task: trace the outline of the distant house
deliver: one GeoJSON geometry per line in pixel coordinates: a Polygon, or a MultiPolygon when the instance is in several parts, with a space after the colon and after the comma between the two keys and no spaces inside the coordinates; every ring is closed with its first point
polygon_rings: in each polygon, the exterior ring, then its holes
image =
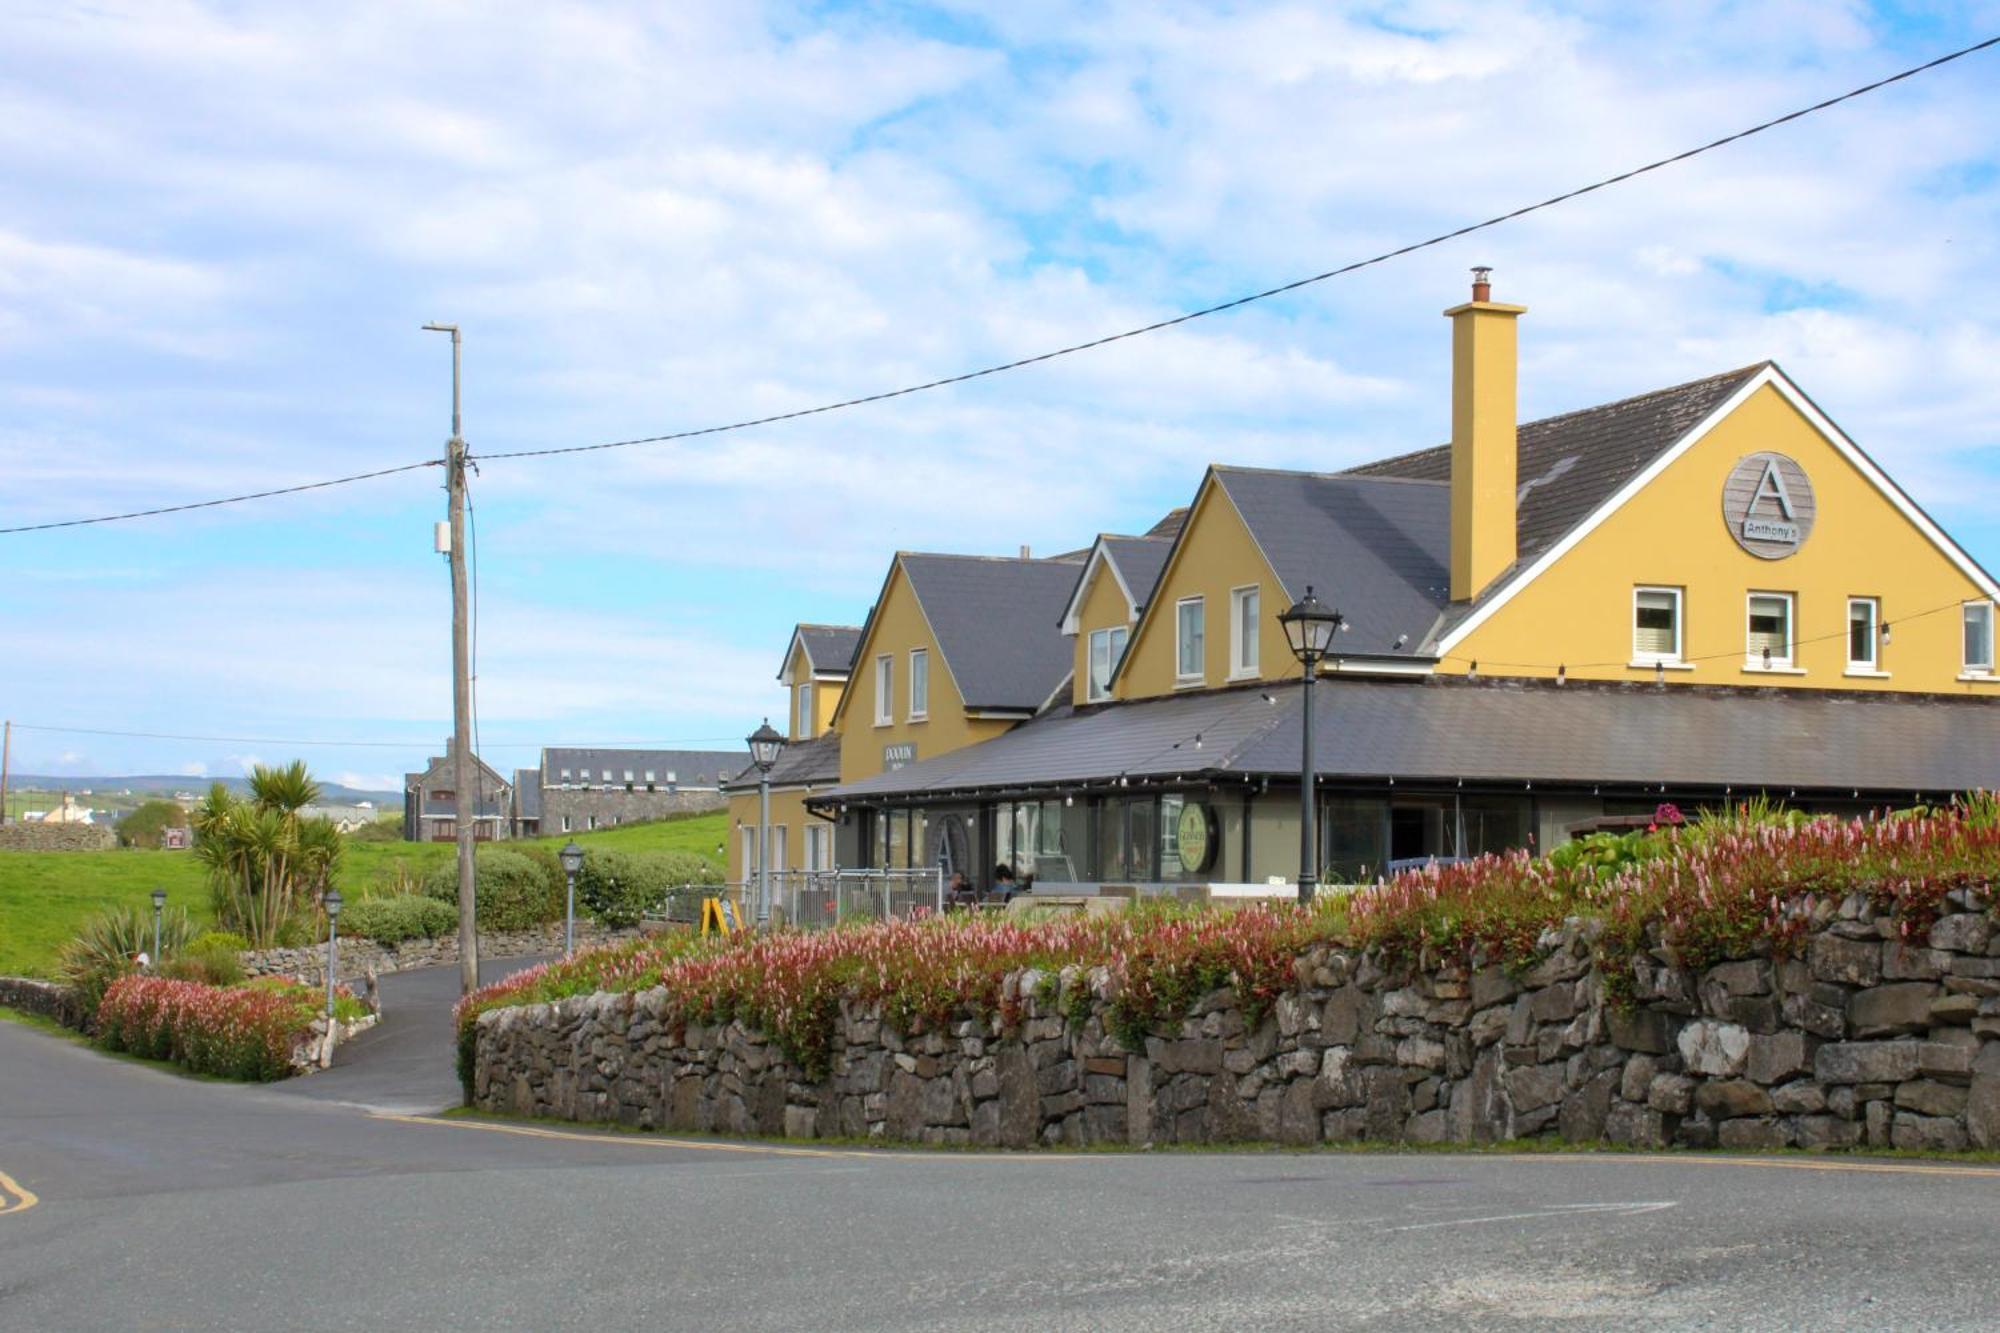
{"type": "Polygon", "coordinates": [[[59,804],[46,811],[36,811],[24,812],[22,818],[26,821],[42,822],[52,824],[90,824],[94,822],[92,809],[77,803],[71,793],[63,792],[59,804]]]}
{"type": "MultiPolygon", "coordinates": [[[[411,841],[455,841],[460,804],[455,787],[452,741],[447,740],[444,755],[432,757],[423,772],[405,774],[404,805],[404,838],[411,841]]],[[[477,792],[473,810],[475,841],[507,840],[511,835],[513,787],[506,779],[474,755],[473,760],[477,792]]]]}
{"type": "Polygon", "coordinates": [[[323,803],[302,807],[299,812],[302,817],[309,818],[323,817],[329,819],[342,833],[351,833],[370,824],[376,819],[378,812],[371,803],[339,804],[323,803]]]}
{"type": "Polygon", "coordinates": [[[535,805],[537,830],[544,835],[556,835],[664,817],[673,814],[722,809],[727,804],[721,788],[725,779],[744,765],[741,751],[639,750],[584,748],[546,748],[542,751],[535,805]]]}
{"type": "Polygon", "coordinates": [[[540,770],[535,768],[515,769],[513,804],[512,811],[515,838],[533,838],[539,836],[541,815],[541,793],[540,770]]]}

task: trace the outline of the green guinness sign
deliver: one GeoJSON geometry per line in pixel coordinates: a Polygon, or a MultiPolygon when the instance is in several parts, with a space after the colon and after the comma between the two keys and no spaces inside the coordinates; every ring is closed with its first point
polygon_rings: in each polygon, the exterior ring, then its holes
{"type": "Polygon", "coordinates": [[[1206,871],[1213,862],[1215,850],[1212,813],[1207,805],[1190,801],[1183,806],[1176,825],[1178,859],[1184,873],[1198,874],[1206,871]]]}

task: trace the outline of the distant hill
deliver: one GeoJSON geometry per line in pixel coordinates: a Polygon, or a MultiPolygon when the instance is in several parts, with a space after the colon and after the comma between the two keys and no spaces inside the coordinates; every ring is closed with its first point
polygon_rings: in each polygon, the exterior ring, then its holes
{"type": "MultiPolygon", "coordinates": [[[[77,792],[86,789],[99,793],[111,793],[129,789],[135,794],[160,794],[169,796],[178,791],[191,792],[198,796],[206,792],[213,782],[220,781],[232,791],[242,793],[248,791],[248,780],[241,777],[195,777],[184,775],[53,776],[16,773],[9,778],[9,788],[16,792],[28,790],[77,792]]],[[[365,800],[398,812],[402,809],[402,793],[398,791],[377,791],[354,789],[337,783],[322,781],[322,802],[334,804],[354,804],[365,800]]]]}

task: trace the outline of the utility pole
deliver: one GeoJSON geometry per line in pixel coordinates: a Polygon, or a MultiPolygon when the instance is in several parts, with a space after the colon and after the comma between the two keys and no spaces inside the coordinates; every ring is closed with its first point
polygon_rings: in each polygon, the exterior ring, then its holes
{"type": "Polygon", "coordinates": [[[0,825],[7,823],[7,811],[8,781],[11,750],[11,719],[4,722],[4,732],[0,732],[0,825]]]}
{"type": "Polygon", "coordinates": [[[424,330],[450,333],[452,349],[452,422],[446,462],[452,602],[452,643],[454,722],[453,759],[459,919],[458,934],[462,994],[469,994],[478,987],[478,970],[474,856],[476,823],[480,796],[472,753],[467,604],[467,574],[465,544],[466,447],[461,424],[460,328],[454,324],[426,323],[424,330]]]}

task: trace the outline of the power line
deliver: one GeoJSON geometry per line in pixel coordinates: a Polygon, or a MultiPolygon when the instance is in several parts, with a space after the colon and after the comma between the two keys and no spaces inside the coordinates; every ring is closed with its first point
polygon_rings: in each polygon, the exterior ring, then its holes
{"type": "Polygon", "coordinates": [[[726,424],[604,443],[482,454],[477,456],[491,460],[583,453],[688,439],[784,422],[952,386],[1049,361],[1173,327],[1258,302],[1474,234],[1698,156],[1865,95],[1999,44],[1998,35],[1827,99],[1673,155],[1459,228],[1309,276],[1142,326],[979,369],[910,386],[806,408],[726,424]]]}
{"type": "Polygon", "coordinates": [[[6,535],[107,523],[176,513],[328,488],[440,465],[440,460],[434,459],[303,484],[202,501],[102,516],[0,528],[0,535],[6,535]]]}
{"type": "MultiPolygon", "coordinates": [[[[475,457],[491,460],[540,457],[600,451],[682,440],[770,425],[884,401],[977,380],[1167,329],[1288,293],[1480,232],[1693,158],[1863,96],[2000,44],[1996,35],[1834,96],[1681,152],[1480,221],[1303,278],[1138,327],[956,375],[807,408],[706,427],[593,444],[480,454],[475,457]]],[[[80,519],[0,528],[4,535],[113,522],[218,506],[342,485],[440,464],[440,459],[328,480],[193,503],[80,519]]]]}
{"type": "MultiPolygon", "coordinates": [[[[435,748],[436,740],[380,740],[314,739],[200,735],[50,725],[14,722],[15,729],[51,733],[127,738],[279,746],[353,747],[417,750],[435,748]]],[[[551,743],[543,741],[495,741],[492,749],[576,749],[665,748],[687,745],[716,744],[742,745],[741,737],[706,737],[669,739],[576,741],[551,743]]]]}

